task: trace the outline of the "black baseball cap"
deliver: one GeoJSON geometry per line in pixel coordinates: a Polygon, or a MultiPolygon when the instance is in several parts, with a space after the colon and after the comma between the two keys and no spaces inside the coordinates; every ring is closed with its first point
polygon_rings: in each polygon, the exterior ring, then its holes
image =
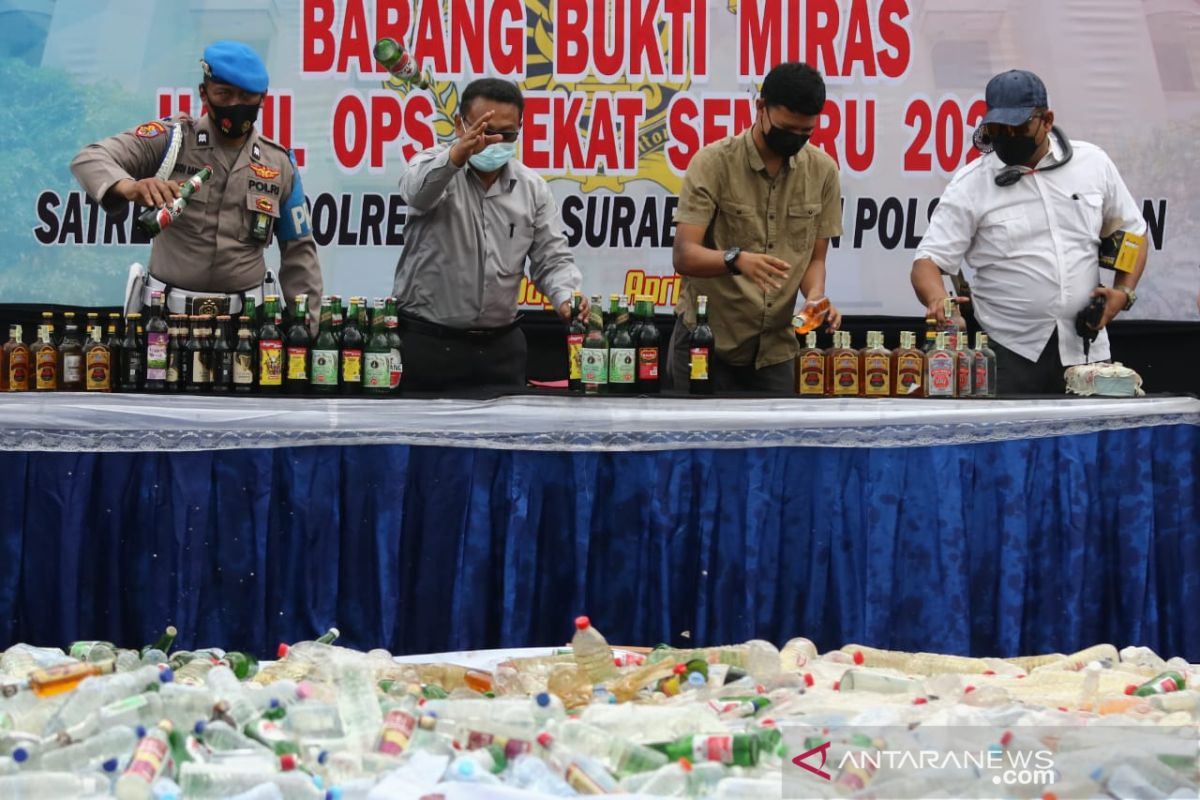
{"type": "Polygon", "coordinates": [[[1048,107],[1047,94],[1044,82],[1035,74],[1025,70],[1014,69],[995,76],[988,82],[985,92],[985,98],[988,109],[982,124],[994,123],[1013,126],[1022,125],[1031,118],[1036,108],[1048,107]]]}

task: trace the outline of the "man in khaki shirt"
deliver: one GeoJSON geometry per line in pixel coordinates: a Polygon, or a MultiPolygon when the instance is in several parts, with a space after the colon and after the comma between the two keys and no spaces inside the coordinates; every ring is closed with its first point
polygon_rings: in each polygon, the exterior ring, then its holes
{"type": "MultiPolygon", "coordinates": [[[[749,130],[708,145],[695,155],[686,172],[675,216],[674,268],[683,277],[668,358],[668,370],[673,388],[685,390],[689,379],[689,336],[696,323],[696,298],[708,296],[708,317],[715,339],[715,355],[708,366],[716,393],[746,392],[795,393],[794,360],[800,349],[791,323],[799,293],[809,301],[825,295],[825,261],[830,237],[842,235],[839,177],[835,162],[819,148],[806,147],[827,97],[822,75],[808,65],[792,62],[776,65],[763,81],[756,119],[749,130]]],[[[833,307],[827,319],[833,330],[840,325],[840,313],[833,307]]]]}
{"type": "Polygon", "coordinates": [[[254,51],[238,41],[213,42],[203,53],[204,80],[199,93],[208,111],[198,119],[183,115],[164,122],[152,121],[85,147],[72,162],[71,170],[85,190],[111,213],[133,202],[146,207],[166,206],[179,196],[180,184],[209,164],[214,171],[210,179],[190,198],[184,211],[154,239],[145,285],[135,285],[126,306],[135,311],[148,301],[150,291],[166,291],[168,307],[177,314],[189,311],[188,301],[198,297],[227,298],[229,314],[240,313],[242,292],[252,294],[260,301],[267,270],[263,251],[276,239],[281,251],[280,282],[287,299],[307,293],[311,311],[319,308],[322,278],[299,175],[289,150],[259,134],[254,126],[268,85],[267,69],[254,51]]]}

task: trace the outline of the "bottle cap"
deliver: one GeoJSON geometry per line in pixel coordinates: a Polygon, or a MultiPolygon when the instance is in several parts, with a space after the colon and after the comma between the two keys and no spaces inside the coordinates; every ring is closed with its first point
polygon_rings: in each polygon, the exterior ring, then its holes
{"type": "Polygon", "coordinates": [[[136,727],[135,732],[139,739],[144,738],[147,732],[145,726],[140,724],[136,727]]]}
{"type": "Polygon", "coordinates": [[[111,773],[115,772],[119,766],[119,762],[117,758],[110,758],[102,763],[102,768],[104,772],[111,773]]]}
{"type": "Polygon", "coordinates": [[[277,648],[277,658],[282,659],[286,657],[290,649],[289,645],[281,642],[277,648]]]}
{"type": "Polygon", "coordinates": [[[165,667],[159,672],[159,681],[164,684],[174,682],[174,672],[169,667],[165,667]]]}
{"type": "Polygon", "coordinates": [[[582,630],[586,629],[591,626],[589,617],[585,616],[580,616],[575,619],[575,625],[578,630],[582,630]]]}
{"type": "Polygon", "coordinates": [[[540,692],[535,699],[538,706],[542,708],[546,708],[550,706],[551,702],[551,698],[548,692],[540,692]]]}
{"type": "Polygon", "coordinates": [[[199,736],[203,736],[205,730],[207,726],[206,721],[202,720],[197,720],[193,727],[194,733],[199,736]]]}
{"type": "Polygon", "coordinates": [[[29,753],[24,747],[17,747],[12,751],[11,756],[14,761],[19,764],[23,763],[29,759],[29,753]]]}
{"type": "Polygon", "coordinates": [[[296,766],[296,759],[293,753],[284,753],[279,759],[280,770],[286,772],[294,770],[296,766]]]}
{"type": "Polygon", "coordinates": [[[548,732],[543,732],[538,735],[536,739],[539,745],[540,745],[544,748],[548,748],[554,741],[553,737],[548,732]]]}

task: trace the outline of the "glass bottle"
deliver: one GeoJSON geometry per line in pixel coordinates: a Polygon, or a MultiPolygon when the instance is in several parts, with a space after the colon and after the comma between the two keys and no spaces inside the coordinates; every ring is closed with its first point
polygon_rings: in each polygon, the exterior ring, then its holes
{"type": "Polygon", "coordinates": [[[879,331],[871,331],[868,335],[868,346],[861,354],[861,358],[863,382],[863,395],[870,397],[887,397],[892,394],[891,353],[883,346],[883,333],[879,331]]]}
{"type": "Polygon", "coordinates": [[[798,381],[798,394],[806,397],[826,395],[825,351],[817,347],[817,334],[815,330],[810,330],[805,336],[805,346],[800,352],[798,359],[797,375],[798,381]]]}
{"type": "Polygon", "coordinates": [[[303,394],[307,389],[309,381],[311,336],[307,324],[307,294],[301,294],[294,297],[293,322],[287,333],[287,362],[285,388],[289,394],[303,394]]]}
{"type": "Polygon", "coordinates": [[[187,337],[183,346],[181,377],[183,391],[190,393],[198,393],[204,390],[202,375],[204,366],[201,355],[202,346],[200,339],[200,323],[198,315],[190,315],[188,319],[189,324],[187,337]]]}
{"type": "Polygon", "coordinates": [[[385,301],[377,298],[374,302],[374,312],[369,336],[364,349],[362,379],[362,386],[364,394],[385,395],[391,393],[390,382],[391,367],[390,358],[390,345],[387,338],[384,314],[385,301]]]}
{"type": "Polygon", "coordinates": [[[862,381],[861,366],[858,354],[852,347],[851,336],[848,331],[838,331],[835,335],[838,340],[838,345],[830,355],[830,365],[832,372],[832,395],[838,397],[855,397],[861,394],[862,381]]]}
{"type": "Polygon", "coordinates": [[[168,343],[167,348],[167,361],[165,385],[166,391],[174,393],[181,391],[182,387],[180,379],[180,364],[183,340],[187,332],[186,315],[170,315],[168,343]]]}
{"type": "Polygon", "coordinates": [[[146,325],[146,376],[145,387],[147,391],[154,392],[166,391],[166,384],[168,363],[169,329],[165,318],[164,299],[162,292],[152,292],[151,311],[146,325]]]}
{"type": "Polygon", "coordinates": [[[697,298],[697,323],[689,338],[689,394],[711,395],[715,392],[711,375],[711,369],[715,343],[714,335],[708,323],[707,296],[700,294],[697,298]]]}
{"type": "Polygon", "coordinates": [[[122,338],[120,334],[122,319],[121,313],[110,312],[107,319],[105,344],[108,348],[110,356],[111,383],[114,391],[121,390],[122,379],[120,373],[123,361],[122,350],[122,338]]]}
{"type": "Polygon", "coordinates": [[[62,339],[58,345],[60,370],[59,381],[59,389],[65,391],[83,391],[85,387],[83,343],[74,312],[64,312],[64,331],[62,339]]]}
{"type": "Polygon", "coordinates": [[[983,398],[993,398],[997,396],[997,389],[996,354],[989,346],[989,338],[986,333],[978,332],[976,336],[976,344],[973,358],[974,374],[974,395],[983,398]]]}
{"type": "Polygon", "coordinates": [[[47,323],[47,317],[52,318],[52,314],[46,312],[42,314],[43,320],[38,332],[38,337],[32,347],[32,357],[34,361],[36,380],[35,387],[37,391],[56,391],[58,387],[58,349],[53,343],[53,337],[52,323],[47,323]]]}
{"type": "Polygon", "coordinates": [[[9,339],[4,346],[6,364],[7,386],[7,391],[14,392],[24,392],[30,390],[30,374],[31,354],[29,346],[23,342],[23,327],[19,325],[10,325],[9,332],[9,339]]]}
{"type": "Polygon", "coordinates": [[[636,309],[641,322],[635,338],[637,350],[637,389],[640,394],[660,394],[661,384],[659,372],[660,364],[660,345],[661,335],[655,322],[654,299],[647,295],[639,295],[636,300],[636,309]]]}
{"type": "Polygon", "coordinates": [[[254,391],[255,380],[256,350],[252,340],[252,321],[248,315],[239,316],[238,340],[234,351],[233,372],[233,392],[241,394],[248,394],[254,391]]]}
{"type": "Polygon", "coordinates": [[[630,323],[628,310],[623,301],[619,301],[613,336],[609,343],[609,385],[611,394],[637,394],[636,380],[637,374],[637,349],[630,330],[630,323]]]}
{"type": "Polygon", "coordinates": [[[915,347],[915,333],[905,330],[901,335],[900,348],[893,352],[893,395],[899,397],[919,397],[923,395],[925,355],[915,347]]]}
{"type": "Polygon", "coordinates": [[[581,379],[585,394],[595,395],[607,392],[608,376],[609,342],[604,330],[603,314],[599,295],[595,295],[591,299],[586,333],[581,350],[581,379]]]}
{"type": "Polygon", "coordinates": [[[263,394],[280,394],[283,388],[283,337],[278,324],[279,308],[279,298],[273,294],[265,298],[264,320],[258,334],[258,387],[263,394]]]}
{"type": "Polygon", "coordinates": [[[228,315],[221,315],[216,318],[215,336],[212,349],[212,388],[213,392],[228,393],[233,390],[234,369],[234,346],[229,339],[229,328],[232,318],[228,315]]]}
{"type": "Polygon", "coordinates": [[[831,307],[828,297],[822,296],[812,300],[808,300],[794,316],[792,322],[795,332],[800,335],[804,335],[816,329],[825,319],[831,307]]]}
{"type": "Polygon", "coordinates": [[[86,390],[93,392],[112,392],[112,363],[109,349],[103,340],[103,331],[98,320],[99,314],[89,313],[90,327],[90,337],[84,349],[85,376],[86,390]]]}
{"type": "Polygon", "coordinates": [[[385,330],[389,344],[391,369],[390,382],[391,394],[399,394],[401,385],[403,370],[403,343],[399,333],[397,302],[396,297],[387,297],[385,303],[385,330]]]}
{"type": "Polygon", "coordinates": [[[575,290],[572,295],[572,305],[571,318],[568,324],[567,333],[568,379],[568,391],[578,393],[582,391],[582,382],[581,359],[583,343],[587,328],[583,321],[579,318],[582,306],[582,292],[575,290]]]}
{"type": "Polygon", "coordinates": [[[973,352],[968,347],[967,336],[965,332],[957,337],[957,345],[955,350],[956,360],[956,393],[958,397],[972,397],[974,380],[973,381],[974,363],[973,352]]]}
{"type": "Polygon", "coordinates": [[[341,393],[349,395],[360,394],[362,390],[362,366],[365,337],[360,327],[359,297],[351,297],[349,310],[343,328],[340,352],[341,372],[340,377],[341,393]]]}
{"type": "Polygon", "coordinates": [[[311,371],[310,380],[312,392],[322,394],[330,394],[336,391],[338,384],[339,351],[337,342],[333,334],[333,319],[331,298],[324,297],[319,322],[319,331],[311,350],[311,371]]]}
{"type": "Polygon", "coordinates": [[[956,393],[956,380],[957,374],[955,353],[947,348],[945,332],[939,332],[936,337],[934,349],[927,353],[925,382],[928,397],[953,398],[956,393]]]}
{"type": "Polygon", "coordinates": [[[140,336],[141,314],[136,312],[128,315],[125,327],[125,336],[122,342],[121,353],[120,391],[131,392],[140,392],[144,389],[145,371],[145,352],[142,338],[140,336]]]}

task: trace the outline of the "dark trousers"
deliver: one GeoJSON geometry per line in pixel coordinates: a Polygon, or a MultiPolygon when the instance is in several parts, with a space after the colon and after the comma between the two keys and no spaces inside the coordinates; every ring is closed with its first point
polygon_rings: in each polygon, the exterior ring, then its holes
{"type": "Polygon", "coordinates": [[[453,335],[433,335],[427,332],[414,330],[402,320],[400,324],[403,365],[402,391],[431,392],[484,389],[517,390],[526,388],[527,343],[524,334],[518,326],[493,337],[465,337],[453,335]]]}
{"type": "MultiPolygon", "coordinates": [[[[709,355],[709,372],[715,394],[723,395],[749,393],[794,395],[796,391],[794,359],[757,369],[752,365],[734,365],[726,363],[714,354],[709,355]]],[[[671,389],[687,393],[690,379],[690,361],[689,344],[690,332],[680,319],[676,318],[668,352],[667,370],[671,389]]]]}
{"type": "Polygon", "coordinates": [[[999,395],[1063,395],[1066,389],[1064,371],[1059,352],[1057,330],[1052,335],[1035,363],[991,340],[990,345],[997,355],[997,389],[999,395]]]}

